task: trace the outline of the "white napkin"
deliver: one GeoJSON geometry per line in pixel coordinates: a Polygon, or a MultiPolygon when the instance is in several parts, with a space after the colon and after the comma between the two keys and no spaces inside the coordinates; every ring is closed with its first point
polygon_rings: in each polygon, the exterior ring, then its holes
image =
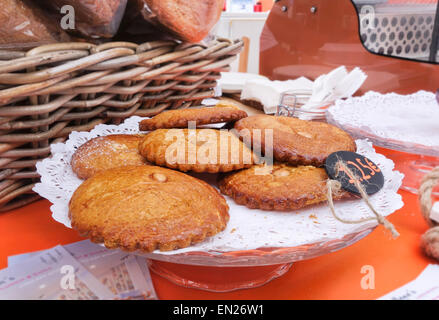
{"type": "Polygon", "coordinates": [[[262,104],[264,108],[264,112],[267,114],[273,114],[277,112],[277,108],[279,104],[282,93],[289,91],[294,91],[298,93],[310,93],[313,87],[313,82],[305,77],[301,77],[295,80],[279,81],[271,81],[267,79],[259,79],[247,80],[241,93],[241,100],[253,100],[262,104]]]}
{"type": "Polygon", "coordinates": [[[351,97],[362,85],[366,81],[367,76],[358,66],[348,73],[345,66],[342,66],[325,75],[318,77],[314,82],[311,96],[307,103],[301,108],[307,110],[313,110],[321,108],[322,105],[326,104],[330,104],[339,99],[351,97]]]}
{"type": "MultiPolygon", "coordinates": [[[[276,113],[282,93],[289,91],[295,92],[299,95],[309,95],[309,98],[302,98],[296,102],[302,105],[301,109],[305,110],[314,111],[321,110],[324,105],[328,106],[338,99],[351,97],[362,85],[368,76],[357,67],[350,72],[348,72],[345,66],[341,66],[326,74],[319,76],[314,82],[304,77],[293,80],[281,81],[271,81],[268,79],[248,79],[245,83],[241,93],[241,100],[253,100],[262,104],[264,108],[264,112],[268,114],[272,114],[276,113]]],[[[302,115],[309,120],[314,116],[308,115],[302,115]]]]}
{"type": "Polygon", "coordinates": [[[242,91],[246,82],[250,80],[257,79],[264,79],[269,80],[265,77],[260,75],[250,73],[232,72],[221,72],[221,78],[217,81],[219,86],[224,93],[238,93],[242,91]]]}

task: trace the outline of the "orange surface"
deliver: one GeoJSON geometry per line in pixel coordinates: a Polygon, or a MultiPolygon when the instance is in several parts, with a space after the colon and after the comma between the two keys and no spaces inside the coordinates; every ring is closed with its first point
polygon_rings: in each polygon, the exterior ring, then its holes
{"type": "MultiPolygon", "coordinates": [[[[154,274],[153,279],[158,294],[161,299],[375,299],[397,288],[414,279],[430,263],[435,263],[423,255],[419,247],[419,237],[428,229],[420,213],[416,196],[401,190],[405,206],[389,218],[402,235],[394,241],[385,229],[379,227],[368,236],[355,244],[339,251],[309,260],[295,263],[287,274],[259,288],[242,290],[229,293],[213,293],[180,287],[154,274]],[[361,268],[366,265],[372,266],[375,271],[375,289],[363,290],[360,285],[362,277],[361,268]]],[[[0,215],[0,268],[7,267],[7,257],[11,255],[50,248],[58,244],[65,244],[81,240],[75,232],[52,220],[48,201],[40,201],[19,209],[0,215]]],[[[183,266],[189,273],[191,267],[183,266]]],[[[212,273],[212,277],[219,276],[212,273]]]]}

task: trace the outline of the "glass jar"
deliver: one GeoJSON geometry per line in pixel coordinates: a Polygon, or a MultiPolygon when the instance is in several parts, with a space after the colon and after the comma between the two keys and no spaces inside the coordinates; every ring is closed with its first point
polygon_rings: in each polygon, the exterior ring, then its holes
{"type": "Polygon", "coordinates": [[[311,91],[303,90],[291,90],[281,94],[280,102],[278,106],[276,116],[285,116],[298,118],[304,120],[308,120],[326,122],[326,110],[329,106],[331,104],[327,102],[323,103],[318,103],[309,105],[305,110],[303,106],[307,103],[311,96],[311,91]]]}

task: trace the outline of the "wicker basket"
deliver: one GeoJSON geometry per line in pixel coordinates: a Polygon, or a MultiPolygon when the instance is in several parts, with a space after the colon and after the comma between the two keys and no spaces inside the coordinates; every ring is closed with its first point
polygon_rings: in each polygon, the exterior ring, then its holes
{"type": "Polygon", "coordinates": [[[127,42],[112,42],[97,46],[89,43],[62,43],[38,47],[26,52],[2,51],[0,57],[0,211],[6,211],[29,203],[39,198],[32,191],[32,187],[39,177],[35,170],[35,163],[50,155],[50,144],[64,141],[70,132],[91,130],[95,125],[103,123],[119,123],[124,119],[133,115],[151,116],[169,108],[185,108],[198,103],[205,98],[212,97],[220,71],[226,71],[243,46],[243,42],[218,39],[207,46],[196,44],[183,44],[171,41],[155,41],[139,45],[127,42]]]}

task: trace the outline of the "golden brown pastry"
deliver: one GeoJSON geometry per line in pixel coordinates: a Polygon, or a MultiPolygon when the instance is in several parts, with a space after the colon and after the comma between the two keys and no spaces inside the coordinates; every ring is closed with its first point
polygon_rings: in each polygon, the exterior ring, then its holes
{"type": "Polygon", "coordinates": [[[150,131],[158,129],[171,128],[187,128],[190,122],[195,122],[196,126],[233,121],[236,121],[245,117],[247,117],[247,113],[234,106],[225,106],[221,105],[217,107],[209,107],[195,108],[172,110],[163,112],[150,119],[146,119],[140,122],[139,127],[141,131],[150,131]]]}
{"type": "Polygon", "coordinates": [[[209,129],[159,129],[148,133],[139,145],[140,154],[150,162],[160,166],[164,166],[186,172],[187,171],[215,173],[220,172],[227,172],[250,167],[255,161],[253,154],[234,134],[228,131],[209,129]]]}
{"type": "Polygon", "coordinates": [[[0,47],[7,48],[29,48],[39,45],[61,41],[66,42],[70,40],[69,36],[59,27],[59,23],[55,23],[48,18],[43,11],[38,8],[32,1],[26,0],[2,0],[0,7],[0,47]]]}
{"type": "Polygon", "coordinates": [[[118,248],[128,251],[136,251],[151,252],[157,249],[165,251],[183,248],[202,241],[207,237],[212,236],[224,229],[229,219],[228,208],[225,200],[218,191],[206,183],[183,173],[155,166],[127,166],[100,172],[84,182],[74,193],[69,204],[69,212],[73,227],[83,236],[89,237],[93,242],[104,243],[107,248],[118,248]]]}
{"type": "Polygon", "coordinates": [[[72,157],[71,164],[73,172],[81,179],[87,179],[99,172],[105,170],[118,167],[130,165],[138,165],[149,164],[140,154],[138,150],[139,144],[142,139],[142,135],[125,135],[119,134],[117,135],[111,135],[94,138],[79,147],[73,155],[72,157]]]}
{"type": "Polygon", "coordinates": [[[191,0],[144,0],[149,8],[161,25],[176,35],[182,40],[190,42],[198,42],[205,38],[218,21],[220,17],[223,8],[224,0],[205,0],[201,1],[191,0]]]}
{"type": "MultiPolygon", "coordinates": [[[[326,192],[327,192],[326,183],[328,177],[324,169],[311,166],[299,166],[297,167],[286,164],[275,164],[271,166],[257,165],[239,172],[230,174],[221,180],[219,186],[222,193],[229,196],[234,199],[236,203],[246,206],[252,209],[273,210],[283,211],[300,209],[312,205],[327,201],[326,192]]],[[[350,193],[341,190],[339,193],[333,195],[333,200],[337,200],[352,197],[350,193]]]]}
{"type": "Polygon", "coordinates": [[[308,121],[290,117],[263,115],[255,115],[240,120],[236,122],[234,127],[244,139],[251,141],[253,146],[260,145],[263,152],[266,148],[270,148],[269,135],[273,137],[272,144],[274,160],[285,162],[295,165],[313,165],[319,167],[323,165],[327,157],[332,153],[338,151],[356,151],[356,145],[354,139],[347,133],[341,129],[329,124],[321,122],[308,121]]]}

